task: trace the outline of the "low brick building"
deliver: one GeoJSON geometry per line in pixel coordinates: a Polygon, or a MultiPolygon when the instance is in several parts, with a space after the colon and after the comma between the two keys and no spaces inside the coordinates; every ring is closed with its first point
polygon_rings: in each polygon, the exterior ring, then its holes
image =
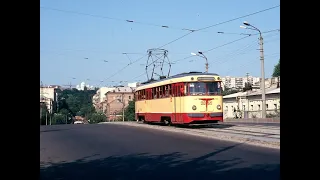
{"type": "Polygon", "coordinates": [[[132,101],[134,97],[134,90],[130,88],[125,90],[119,88],[118,90],[117,88],[114,90],[106,93],[106,97],[104,102],[103,103],[103,112],[105,113],[109,120],[114,120],[118,118],[121,118],[122,116],[123,109],[125,109],[128,105],[130,100],[131,101],[132,101]]]}

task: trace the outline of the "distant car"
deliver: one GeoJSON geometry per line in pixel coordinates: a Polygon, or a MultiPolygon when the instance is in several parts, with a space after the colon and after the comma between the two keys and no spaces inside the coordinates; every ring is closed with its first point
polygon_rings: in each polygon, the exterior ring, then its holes
{"type": "Polygon", "coordinates": [[[75,121],[74,124],[85,124],[81,121],[75,121]]]}

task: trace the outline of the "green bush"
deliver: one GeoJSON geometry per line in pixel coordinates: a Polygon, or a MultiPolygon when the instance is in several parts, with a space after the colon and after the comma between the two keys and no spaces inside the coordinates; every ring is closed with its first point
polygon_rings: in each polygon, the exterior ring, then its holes
{"type": "Polygon", "coordinates": [[[88,115],[88,119],[90,124],[94,124],[102,122],[104,122],[108,119],[107,118],[103,113],[95,113],[88,115]]]}

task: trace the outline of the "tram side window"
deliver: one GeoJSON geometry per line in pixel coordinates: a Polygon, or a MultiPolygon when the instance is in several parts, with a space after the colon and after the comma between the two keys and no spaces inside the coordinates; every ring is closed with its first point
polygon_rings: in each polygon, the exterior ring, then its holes
{"type": "Polygon", "coordinates": [[[142,92],[142,98],[143,100],[146,99],[145,94],[145,89],[143,89],[142,92]]]}
{"type": "Polygon", "coordinates": [[[174,85],[172,85],[172,88],[171,93],[172,97],[176,97],[177,93],[176,95],[176,86],[174,85]]]}
{"type": "Polygon", "coordinates": [[[140,92],[142,91],[138,91],[137,94],[137,100],[141,100],[140,96],[140,92]]]}
{"type": "Polygon", "coordinates": [[[181,86],[179,85],[174,86],[176,87],[176,91],[175,89],[176,93],[176,96],[179,97],[181,96],[181,86]]]}
{"type": "Polygon", "coordinates": [[[185,94],[188,95],[189,95],[189,83],[185,83],[184,87],[185,89],[185,94]]]}
{"type": "Polygon", "coordinates": [[[160,91],[160,98],[163,98],[164,96],[164,89],[163,91],[164,87],[165,86],[161,86],[159,87],[160,91]]]}
{"type": "Polygon", "coordinates": [[[168,90],[167,85],[164,85],[164,97],[168,97],[168,90]]]}
{"type": "Polygon", "coordinates": [[[184,84],[181,84],[179,87],[180,92],[181,96],[185,96],[185,91],[184,84]]]}
{"type": "Polygon", "coordinates": [[[156,93],[156,88],[152,88],[152,99],[156,99],[157,94],[156,93]]]}
{"type": "Polygon", "coordinates": [[[160,87],[156,87],[157,93],[157,98],[160,98],[160,87]]]}
{"type": "Polygon", "coordinates": [[[167,84],[168,90],[168,95],[169,97],[172,96],[172,85],[170,83],[168,86],[167,84]]]}
{"type": "Polygon", "coordinates": [[[148,100],[152,99],[151,96],[152,98],[151,93],[151,89],[147,89],[146,92],[146,96],[148,100]]]}

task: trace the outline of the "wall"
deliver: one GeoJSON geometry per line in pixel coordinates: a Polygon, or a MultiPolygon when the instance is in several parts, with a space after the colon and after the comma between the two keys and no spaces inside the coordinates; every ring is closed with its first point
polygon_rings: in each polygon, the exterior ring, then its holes
{"type": "Polygon", "coordinates": [[[56,103],[57,99],[56,89],[53,87],[40,87],[40,102],[45,102],[48,110],[51,114],[54,103],[56,103]]]}
{"type": "Polygon", "coordinates": [[[106,97],[106,101],[103,104],[103,111],[106,115],[107,117],[114,116],[115,111],[117,115],[118,114],[122,114],[123,107],[123,103],[118,101],[118,99],[119,99],[123,100],[124,104],[124,108],[128,107],[129,101],[132,101],[134,97],[134,93],[132,92],[108,92],[106,97]]]}
{"type": "MultiPolygon", "coordinates": [[[[261,95],[255,95],[253,96],[248,96],[248,98],[244,96],[242,97],[237,101],[235,97],[233,98],[224,99],[223,101],[223,105],[224,119],[230,118],[234,118],[235,116],[233,109],[239,107],[240,112],[237,113],[238,117],[247,118],[261,118],[261,112],[262,106],[261,95]],[[244,111],[248,111],[248,114],[245,114],[244,111]]],[[[271,114],[276,115],[279,113],[280,109],[280,93],[276,93],[278,94],[266,94],[266,108],[267,114],[271,114]]]]}

